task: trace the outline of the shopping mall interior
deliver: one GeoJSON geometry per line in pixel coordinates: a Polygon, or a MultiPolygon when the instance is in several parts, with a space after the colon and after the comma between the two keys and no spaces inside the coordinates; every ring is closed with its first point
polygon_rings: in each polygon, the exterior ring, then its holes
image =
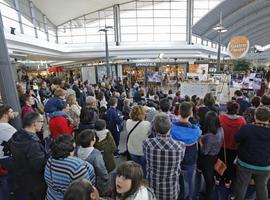
{"type": "Polygon", "coordinates": [[[267,200],[270,196],[270,20],[270,0],[94,0],[0,0],[0,200],[68,200],[109,199],[146,200],[150,199],[183,200],[221,200],[225,199],[246,200],[267,200]]]}

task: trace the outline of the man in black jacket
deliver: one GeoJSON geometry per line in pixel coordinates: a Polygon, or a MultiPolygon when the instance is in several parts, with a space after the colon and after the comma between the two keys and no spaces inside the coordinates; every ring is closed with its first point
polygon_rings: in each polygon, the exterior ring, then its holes
{"type": "Polygon", "coordinates": [[[26,194],[30,200],[40,200],[45,198],[46,192],[46,185],[44,179],[44,170],[47,159],[47,154],[36,133],[40,131],[43,125],[44,120],[42,116],[35,112],[33,112],[26,115],[23,119],[23,128],[15,133],[10,140],[10,149],[12,154],[15,179],[16,186],[18,187],[19,191],[26,194]]]}
{"type": "Polygon", "coordinates": [[[235,189],[236,200],[241,200],[245,199],[245,195],[248,185],[250,181],[251,177],[254,177],[256,189],[256,200],[267,200],[267,182],[270,176],[270,150],[269,146],[270,142],[270,126],[269,122],[270,118],[270,108],[263,106],[256,108],[255,115],[255,123],[246,125],[241,127],[235,137],[236,142],[239,143],[238,152],[236,180],[236,184],[235,189]]]}

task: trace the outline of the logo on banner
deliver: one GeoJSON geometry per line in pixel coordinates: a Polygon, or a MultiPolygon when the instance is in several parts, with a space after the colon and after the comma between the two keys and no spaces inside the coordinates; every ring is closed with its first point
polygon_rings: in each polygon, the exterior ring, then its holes
{"type": "Polygon", "coordinates": [[[250,46],[249,39],[245,36],[236,36],[232,38],[231,39],[228,45],[228,53],[232,59],[238,59],[244,57],[247,53],[249,49],[249,44],[250,46]]]}

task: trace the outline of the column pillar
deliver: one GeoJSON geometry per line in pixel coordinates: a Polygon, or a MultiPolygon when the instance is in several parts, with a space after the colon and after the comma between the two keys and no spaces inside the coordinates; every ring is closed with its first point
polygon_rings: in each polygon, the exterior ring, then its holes
{"type": "Polygon", "coordinates": [[[193,18],[194,2],[194,0],[187,0],[187,13],[186,28],[186,40],[187,44],[192,44],[192,32],[193,18]]]}
{"type": "Polygon", "coordinates": [[[46,15],[43,15],[43,19],[44,29],[46,36],[46,40],[49,41],[49,35],[48,28],[47,19],[46,15]]]}
{"type": "Polygon", "coordinates": [[[58,27],[56,27],[56,41],[55,41],[58,45],[59,41],[58,30],[58,27]]]}
{"type": "Polygon", "coordinates": [[[20,27],[20,33],[23,34],[24,34],[24,32],[23,27],[21,14],[18,0],[14,0],[14,5],[17,12],[19,25],[20,27]]]}
{"type": "MultiPolygon", "coordinates": [[[[19,112],[20,113],[21,113],[21,109],[17,92],[15,81],[14,71],[10,62],[4,33],[3,29],[3,25],[1,13],[0,11],[0,86],[1,96],[4,103],[10,105],[14,110],[19,112]]],[[[20,117],[16,117],[11,123],[16,129],[20,129],[21,127],[21,119],[20,117]]]]}
{"type": "Polygon", "coordinates": [[[116,46],[119,46],[121,42],[121,30],[120,15],[120,8],[119,4],[115,5],[113,7],[114,25],[114,29],[115,37],[116,46]]]}
{"type": "Polygon", "coordinates": [[[32,1],[29,1],[30,10],[31,18],[33,25],[34,25],[35,37],[38,38],[37,25],[35,15],[34,6],[32,1]]]}

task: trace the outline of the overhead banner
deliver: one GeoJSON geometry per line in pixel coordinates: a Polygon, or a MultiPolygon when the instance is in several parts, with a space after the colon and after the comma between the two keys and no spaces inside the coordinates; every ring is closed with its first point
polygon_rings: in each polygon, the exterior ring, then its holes
{"type": "Polygon", "coordinates": [[[244,57],[247,53],[249,49],[249,44],[250,46],[249,39],[245,36],[236,36],[232,38],[231,39],[228,45],[227,50],[228,48],[228,53],[232,59],[238,59],[244,57]]]}

